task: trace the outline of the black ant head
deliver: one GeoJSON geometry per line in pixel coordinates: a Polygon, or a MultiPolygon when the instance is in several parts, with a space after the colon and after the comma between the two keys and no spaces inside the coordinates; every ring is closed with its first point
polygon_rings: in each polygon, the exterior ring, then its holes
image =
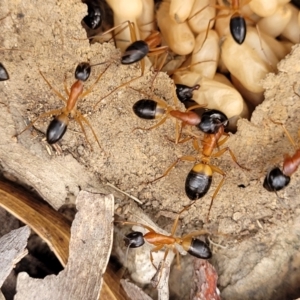
{"type": "Polygon", "coordinates": [[[102,23],[102,18],[103,18],[101,10],[101,8],[97,6],[89,5],[88,6],[88,15],[83,18],[82,20],[88,27],[92,29],[96,29],[100,27],[102,23]]]}
{"type": "Polygon", "coordinates": [[[128,245],[129,247],[130,248],[136,248],[140,247],[145,243],[143,233],[136,231],[135,231],[126,235],[124,240],[127,247],[128,245]]]}
{"type": "Polygon", "coordinates": [[[47,129],[46,135],[47,141],[49,144],[53,144],[60,140],[66,132],[69,120],[67,116],[65,114],[61,114],[61,115],[55,117],[50,123],[47,129]]]}
{"type": "Polygon", "coordinates": [[[220,111],[216,110],[207,110],[202,114],[201,121],[197,127],[203,132],[209,134],[216,134],[221,126],[227,127],[229,123],[228,119],[226,115],[220,111]]]}
{"type": "Polygon", "coordinates": [[[9,76],[7,71],[3,65],[4,64],[0,63],[0,81],[4,81],[9,79],[9,76]]]}
{"type": "Polygon", "coordinates": [[[263,187],[267,190],[271,192],[278,191],[282,189],[288,185],[290,181],[290,177],[284,174],[283,173],[278,167],[277,167],[268,172],[268,173],[265,178],[263,185],[263,187]]]}
{"type": "Polygon", "coordinates": [[[77,65],[75,72],[75,77],[76,79],[84,82],[89,78],[91,71],[91,67],[89,63],[87,62],[82,62],[77,65]]]}
{"type": "Polygon", "coordinates": [[[192,100],[193,95],[193,91],[199,89],[200,85],[197,84],[197,85],[191,87],[181,84],[176,84],[176,94],[179,100],[183,103],[188,100],[192,100]]]}
{"type": "Polygon", "coordinates": [[[201,240],[197,239],[192,239],[191,243],[190,248],[187,252],[193,256],[199,258],[204,259],[208,259],[212,257],[212,255],[211,251],[209,247],[206,243],[201,240]]]}
{"type": "Polygon", "coordinates": [[[121,58],[121,63],[124,64],[131,64],[139,61],[147,55],[149,51],[149,47],[147,43],[141,40],[139,40],[132,43],[132,44],[127,47],[124,53],[121,58]]]}

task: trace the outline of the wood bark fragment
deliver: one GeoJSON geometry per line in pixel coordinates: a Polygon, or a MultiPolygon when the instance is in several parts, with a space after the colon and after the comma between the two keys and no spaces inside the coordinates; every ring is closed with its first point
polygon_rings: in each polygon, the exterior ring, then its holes
{"type": "Polygon", "coordinates": [[[76,204],[78,211],[71,229],[70,254],[66,268],[56,276],[52,275],[42,279],[36,279],[30,278],[25,272],[18,275],[16,300],[37,299],[99,299],[102,282],[102,277],[108,261],[112,244],[114,200],[112,195],[103,196],[82,191],[77,198],[76,204]]]}
{"type": "MultiPolygon", "coordinates": [[[[14,230],[7,234],[3,236],[0,240],[0,288],[3,283],[14,267],[16,263],[18,263],[28,252],[26,249],[27,242],[30,232],[29,227],[25,226],[21,228],[14,230]]],[[[1,300],[1,293],[0,298],[1,300]]]]}

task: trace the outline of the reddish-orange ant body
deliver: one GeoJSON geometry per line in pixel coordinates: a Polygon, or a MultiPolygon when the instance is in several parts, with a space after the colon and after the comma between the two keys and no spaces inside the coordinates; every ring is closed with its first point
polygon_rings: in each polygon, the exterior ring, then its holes
{"type": "Polygon", "coordinates": [[[198,258],[207,259],[211,258],[212,254],[210,249],[208,245],[201,240],[193,238],[197,236],[208,234],[206,230],[195,231],[191,233],[184,235],[180,237],[176,237],[175,234],[177,228],[180,215],[191,206],[189,205],[180,211],[173,224],[172,229],[170,235],[165,235],[157,232],[149,226],[139,223],[127,221],[117,221],[117,223],[141,226],[149,231],[145,234],[137,231],[130,232],[125,238],[126,245],[131,248],[135,248],[140,247],[146,242],[154,246],[155,246],[150,252],[150,259],[153,266],[157,269],[153,262],[153,257],[152,253],[157,252],[165,247],[167,248],[164,256],[163,260],[165,260],[168,254],[169,249],[173,249],[176,254],[177,260],[178,265],[179,263],[179,253],[176,244],[180,246],[191,255],[198,258]]]}
{"type": "Polygon", "coordinates": [[[84,134],[87,141],[90,145],[92,147],[88,140],[84,127],[82,122],[86,123],[90,128],[93,134],[93,135],[99,146],[101,148],[99,141],[90,123],[77,109],[77,105],[78,101],[90,93],[101,77],[110,65],[107,66],[104,71],[98,77],[94,83],[89,89],[83,92],[84,83],[89,77],[91,70],[91,65],[85,62],[79,64],[76,69],[75,74],[76,81],[71,87],[70,92],[68,89],[64,81],[64,86],[66,94],[68,95],[68,100],[60,93],[55,89],[54,89],[50,83],[46,78],[40,70],[41,75],[47,84],[61,100],[65,103],[65,107],[58,109],[53,110],[44,113],[39,116],[27,126],[19,133],[14,136],[17,136],[21,134],[32,126],[39,119],[51,115],[57,115],[50,123],[47,129],[46,136],[48,144],[53,144],[60,140],[66,132],[70,117],[74,118],[75,120],[80,126],[84,134]]]}

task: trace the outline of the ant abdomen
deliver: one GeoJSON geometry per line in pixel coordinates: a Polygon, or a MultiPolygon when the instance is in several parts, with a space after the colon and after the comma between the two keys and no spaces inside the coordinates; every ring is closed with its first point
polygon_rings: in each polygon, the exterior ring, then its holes
{"type": "Polygon", "coordinates": [[[124,64],[131,64],[139,61],[145,57],[148,53],[149,52],[149,48],[148,44],[144,41],[143,40],[139,40],[132,43],[132,44],[127,47],[123,55],[122,54],[121,63],[124,64]]]}
{"type": "Polygon", "coordinates": [[[7,71],[2,63],[0,63],[0,81],[4,81],[9,79],[9,75],[7,71]]]}
{"type": "Polygon", "coordinates": [[[126,235],[125,239],[124,239],[126,246],[129,246],[129,248],[137,248],[142,246],[145,242],[144,237],[142,233],[137,231],[135,231],[126,235]]]}
{"type": "Polygon", "coordinates": [[[278,191],[282,189],[288,185],[290,181],[290,177],[286,175],[277,167],[268,172],[268,173],[265,178],[263,185],[263,187],[267,190],[271,192],[278,191]]]}
{"type": "Polygon", "coordinates": [[[139,117],[143,119],[154,119],[158,117],[159,117],[165,113],[165,109],[158,105],[156,101],[149,99],[142,99],[138,101],[133,105],[133,110],[135,114],[139,117]]]}
{"type": "Polygon", "coordinates": [[[237,43],[241,45],[244,41],[246,36],[246,24],[245,19],[237,13],[233,15],[230,20],[230,31],[233,38],[237,43]]]}
{"type": "Polygon", "coordinates": [[[211,185],[212,179],[212,169],[207,165],[200,163],[201,164],[196,164],[189,173],[186,179],[185,186],[185,190],[186,194],[190,200],[196,200],[204,196],[208,191],[211,185]]]}
{"type": "Polygon", "coordinates": [[[46,135],[47,141],[49,144],[53,144],[57,142],[62,138],[65,133],[66,132],[69,121],[68,117],[64,114],[61,114],[53,119],[50,123],[47,129],[46,135]]]}
{"type": "Polygon", "coordinates": [[[212,257],[212,255],[211,251],[209,247],[206,243],[201,240],[197,239],[192,239],[191,242],[189,249],[187,251],[189,254],[195,257],[203,259],[208,259],[212,257]]]}

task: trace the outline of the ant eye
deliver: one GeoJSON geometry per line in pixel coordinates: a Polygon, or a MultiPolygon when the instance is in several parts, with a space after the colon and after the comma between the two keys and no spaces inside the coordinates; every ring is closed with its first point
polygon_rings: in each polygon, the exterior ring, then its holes
{"type": "Polygon", "coordinates": [[[141,246],[145,243],[143,235],[141,232],[132,232],[128,234],[127,234],[124,240],[125,241],[125,245],[130,247],[131,248],[137,248],[141,246]]]}

